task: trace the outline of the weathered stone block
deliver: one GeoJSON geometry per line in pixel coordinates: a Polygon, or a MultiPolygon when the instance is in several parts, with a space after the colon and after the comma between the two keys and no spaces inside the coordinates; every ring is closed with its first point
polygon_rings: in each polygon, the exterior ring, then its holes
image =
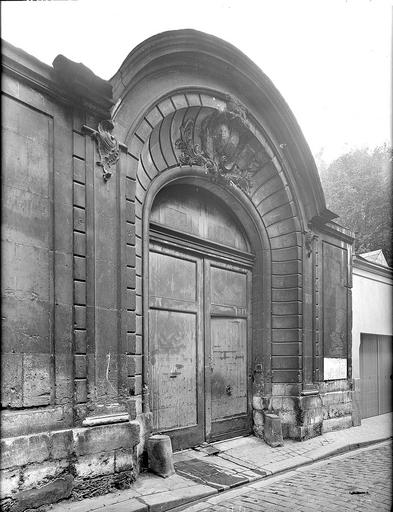
{"type": "Polygon", "coordinates": [[[143,320],[142,316],[137,314],[136,317],[136,334],[141,336],[143,332],[143,320]]]}
{"type": "Polygon", "coordinates": [[[74,328],[77,329],[86,329],[86,307],[84,306],[74,306],[74,328]]]}
{"type": "Polygon", "coordinates": [[[17,346],[19,353],[27,352],[46,353],[49,348],[49,337],[50,329],[49,316],[50,304],[46,301],[42,301],[19,299],[14,295],[4,295],[2,302],[2,333],[3,337],[2,342],[4,352],[13,352],[17,346]]]}
{"type": "Polygon", "coordinates": [[[62,406],[33,410],[11,410],[1,412],[1,435],[3,438],[10,437],[24,436],[28,433],[31,434],[38,433],[58,427],[64,420],[64,411],[62,406]]]}
{"type": "Polygon", "coordinates": [[[84,159],[85,157],[85,137],[76,132],[73,132],[73,155],[79,157],[77,158],[84,159]]]}
{"type": "Polygon", "coordinates": [[[73,169],[74,173],[73,176],[74,180],[75,180],[81,183],[85,183],[85,163],[84,161],[77,158],[73,158],[73,169]]]}
{"type": "Polygon", "coordinates": [[[334,418],[344,416],[351,414],[352,416],[352,402],[348,402],[344,403],[334,403],[324,408],[323,415],[323,419],[334,418]]]}
{"type": "Polygon", "coordinates": [[[133,450],[116,450],[115,453],[115,472],[128,471],[133,470],[134,466],[133,457],[133,450]]]}
{"type": "Polygon", "coordinates": [[[339,430],[352,427],[352,415],[347,415],[349,416],[338,417],[340,418],[334,418],[323,420],[322,427],[322,433],[325,433],[336,430],[339,430]]]}
{"type": "Polygon", "coordinates": [[[3,353],[1,359],[1,387],[2,391],[1,396],[2,407],[21,407],[23,394],[22,389],[23,385],[23,381],[22,377],[23,373],[23,355],[16,353],[3,353]]]}
{"type": "Polygon", "coordinates": [[[74,281],[74,294],[73,292],[74,298],[74,303],[80,305],[86,305],[86,283],[82,281],[74,281]]]}
{"type": "Polygon", "coordinates": [[[73,434],[72,430],[65,430],[61,431],[56,431],[51,433],[51,447],[50,454],[52,459],[63,459],[67,458],[72,451],[73,447],[73,434]]]}
{"type": "Polygon", "coordinates": [[[134,268],[128,267],[127,266],[126,273],[126,284],[127,288],[135,289],[136,285],[136,273],[134,268]]]}
{"type": "Polygon", "coordinates": [[[119,423],[121,424],[108,425],[79,429],[74,429],[73,433],[74,437],[74,448],[77,455],[83,455],[97,453],[104,451],[112,451],[118,449],[126,449],[131,450],[139,441],[139,428],[135,425],[131,425],[128,423],[119,423]]]}
{"type": "Polygon", "coordinates": [[[253,408],[253,409],[258,411],[262,411],[264,407],[263,403],[263,399],[261,396],[255,395],[254,395],[252,400],[253,408]]]}
{"type": "Polygon", "coordinates": [[[84,233],[86,232],[86,218],[85,209],[74,206],[73,210],[74,224],[74,230],[84,233]]]}
{"type": "Polygon", "coordinates": [[[110,474],[114,473],[114,451],[110,452],[79,456],[75,464],[76,478],[92,478],[96,477],[110,474]]]}
{"type": "Polygon", "coordinates": [[[126,202],[126,222],[133,224],[135,223],[136,211],[136,206],[134,202],[134,201],[127,199],[126,202]]]}
{"type": "Polygon", "coordinates": [[[142,397],[141,395],[130,398],[127,402],[126,405],[127,411],[130,417],[130,419],[134,419],[141,414],[142,414],[142,397]]]}
{"type": "Polygon", "coordinates": [[[131,376],[142,374],[142,356],[136,355],[131,355],[127,357],[128,361],[128,375],[131,376]]]}
{"type": "Polygon", "coordinates": [[[272,332],[272,341],[277,343],[282,342],[299,342],[301,339],[301,331],[298,329],[290,329],[286,330],[280,329],[273,329],[272,332]]]}
{"type": "Polygon", "coordinates": [[[80,280],[85,280],[86,278],[86,258],[84,257],[79,256],[75,256],[73,257],[74,269],[74,278],[80,280]]]}
{"type": "Polygon", "coordinates": [[[321,396],[323,405],[325,406],[329,406],[333,404],[343,403],[347,403],[351,401],[352,399],[352,392],[350,391],[336,391],[332,392],[329,392],[322,395],[321,396]]]}
{"type": "Polygon", "coordinates": [[[74,232],[74,254],[81,256],[86,256],[86,236],[84,233],[74,232]]]}
{"type": "Polygon", "coordinates": [[[35,406],[46,405],[50,403],[51,387],[50,371],[51,359],[51,354],[25,354],[23,368],[24,375],[23,384],[23,406],[35,406]]]}
{"type": "Polygon", "coordinates": [[[76,330],[74,331],[75,341],[75,349],[76,353],[78,353],[82,354],[86,352],[87,342],[87,338],[86,331],[84,330],[76,330]]]}
{"type": "Polygon", "coordinates": [[[135,267],[135,260],[136,256],[135,251],[135,247],[128,245],[126,247],[126,265],[128,266],[135,267]]]}
{"type": "Polygon", "coordinates": [[[12,470],[0,470],[0,481],[1,497],[3,498],[11,496],[18,490],[19,486],[20,473],[20,469],[19,468],[12,470]]]}
{"type": "Polygon", "coordinates": [[[86,356],[84,355],[79,355],[81,354],[73,356],[75,357],[74,358],[75,378],[79,379],[83,379],[86,378],[87,366],[86,356]]]}
{"type": "MultiPolygon", "coordinates": [[[[56,385],[55,389],[56,397],[56,401],[58,404],[71,405],[73,394],[73,377],[72,373],[73,363],[73,359],[72,354],[62,354],[60,347],[56,356],[56,366],[55,370],[56,374],[56,385]]],[[[62,426],[61,424],[56,424],[53,420],[51,423],[55,425],[56,430],[62,426]]],[[[70,345],[72,337],[70,337],[69,341],[70,345]]]]}
{"type": "Polygon", "coordinates": [[[296,329],[300,327],[302,320],[302,315],[285,315],[287,316],[272,315],[272,327],[275,329],[296,329]]]}
{"type": "Polygon", "coordinates": [[[353,391],[351,397],[352,395],[352,418],[353,426],[357,426],[361,425],[362,413],[361,415],[360,394],[360,380],[361,379],[357,378],[353,380],[353,391]]]}
{"type": "Polygon", "coordinates": [[[126,292],[126,304],[127,310],[135,310],[136,304],[136,297],[135,290],[131,289],[127,289],[126,292]]]}
{"type": "Polygon", "coordinates": [[[85,208],[85,186],[78,183],[74,182],[73,186],[74,206],[79,206],[77,207],[85,208]]]}
{"type": "Polygon", "coordinates": [[[136,316],[134,311],[127,311],[126,316],[126,326],[127,332],[135,332],[136,328],[136,316]]]}
{"type": "Polygon", "coordinates": [[[261,432],[263,432],[264,420],[264,415],[262,411],[254,410],[253,412],[254,428],[257,428],[259,431],[261,428],[261,432]]]}
{"type": "Polygon", "coordinates": [[[24,490],[39,486],[47,479],[51,479],[56,477],[63,473],[65,469],[69,466],[69,462],[66,460],[59,460],[57,461],[46,461],[42,463],[29,465],[22,469],[22,478],[23,482],[21,486],[20,490],[24,490]]]}
{"type": "Polygon", "coordinates": [[[29,436],[23,436],[3,439],[1,442],[1,468],[10,468],[36,462],[42,462],[49,458],[49,451],[50,443],[49,436],[45,434],[34,434],[29,436]]]}
{"type": "Polygon", "coordinates": [[[299,361],[299,357],[296,355],[297,356],[292,356],[288,355],[284,354],[286,355],[278,356],[272,356],[272,369],[275,370],[287,369],[286,370],[292,369],[296,369],[300,367],[301,367],[301,361],[299,361]]]}
{"type": "Polygon", "coordinates": [[[86,379],[75,379],[75,399],[76,403],[83,403],[87,402],[87,383],[86,379]]]}
{"type": "Polygon", "coordinates": [[[272,370],[272,379],[274,383],[279,382],[284,383],[288,383],[292,382],[293,383],[298,382],[300,378],[299,375],[299,370],[272,370]]]}
{"type": "Polygon", "coordinates": [[[128,383],[128,391],[131,396],[140,395],[142,392],[142,375],[138,375],[134,377],[128,377],[127,381],[128,383]]]}
{"type": "Polygon", "coordinates": [[[266,413],[264,415],[264,439],[266,443],[270,446],[275,447],[283,445],[283,440],[281,422],[280,416],[266,413]]]}
{"type": "Polygon", "coordinates": [[[73,477],[70,475],[65,475],[41,487],[22,491],[18,495],[16,504],[12,510],[12,512],[22,512],[28,508],[37,508],[43,505],[54,503],[62,499],[68,498],[71,494],[73,482],[73,477]]]}
{"type": "Polygon", "coordinates": [[[135,245],[135,225],[128,222],[126,224],[126,243],[130,245],[135,245]]]}

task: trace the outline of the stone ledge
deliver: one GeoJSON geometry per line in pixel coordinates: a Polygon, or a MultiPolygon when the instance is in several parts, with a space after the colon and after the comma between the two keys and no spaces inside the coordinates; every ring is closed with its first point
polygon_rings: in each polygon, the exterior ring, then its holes
{"type": "Polygon", "coordinates": [[[109,452],[120,449],[131,450],[140,442],[140,426],[138,422],[126,422],[128,423],[111,424],[94,427],[77,428],[30,435],[3,439],[1,443],[1,469],[5,469],[39,463],[50,460],[57,460],[66,459],[73,455],[83,455],[109,452]]]}
{"type": "Polygon", "coordinates": [[[352,427],[352,415],[347,415],[338,418],[334,418],[323,420],[322,425],[322,434],[336,430],[340,430],[352,427]]]}

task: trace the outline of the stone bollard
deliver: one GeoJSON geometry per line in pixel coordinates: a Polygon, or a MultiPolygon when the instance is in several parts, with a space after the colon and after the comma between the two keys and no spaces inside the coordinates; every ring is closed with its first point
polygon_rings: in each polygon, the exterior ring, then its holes
{"type": "Polygon", "coordinates": [[[169,477],[175,473],[172,454],[172,446],[170,437],[167,435],[151,435],[147,441],[148,463],[149,469],[156,474],[165,478],[169,477]]]}
{"type": "Polygon", "coordinates": [[[283,441],[281,421],[280,417],[277,415],[269,413],[264,414],[265,419],[264,426],[264,439],[266,443],[272,447],[283,446],[283,441]]]}

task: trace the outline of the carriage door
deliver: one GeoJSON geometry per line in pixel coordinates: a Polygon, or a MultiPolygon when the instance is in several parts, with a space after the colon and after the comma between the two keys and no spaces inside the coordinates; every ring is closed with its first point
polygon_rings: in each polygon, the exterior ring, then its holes
{"type": "Polygon", "coordinates": [[[248,251],[248,245],[237,223],[224,204],[207,192],[192,186],[177,186],[167,187],[157,195],[153,206],[150,221],[149,274],[149,378],[154,431],[170,435],[174,450],[194,446],[204,442],[250,433],[250,347],[251,339],[250,302],[252,257],[248,251]]]}

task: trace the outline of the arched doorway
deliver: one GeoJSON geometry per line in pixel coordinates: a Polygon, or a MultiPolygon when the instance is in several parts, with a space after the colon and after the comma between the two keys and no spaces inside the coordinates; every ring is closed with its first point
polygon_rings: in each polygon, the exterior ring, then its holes
{"type": "Polygon", "coordinates": [[[225,203],[205,189],[192,185],[181,184],[164,187],[156,196],[151,210],[149,232],[149,364],[151,403],[153,415],[153,431],[169,433],[175,450],[219,439],[249,433],[251,426],[251,392],[252,378],[251,343],[252,331],[251,316],[252,270],[254,258],[245,233],[238,221],[225,203]]]}

